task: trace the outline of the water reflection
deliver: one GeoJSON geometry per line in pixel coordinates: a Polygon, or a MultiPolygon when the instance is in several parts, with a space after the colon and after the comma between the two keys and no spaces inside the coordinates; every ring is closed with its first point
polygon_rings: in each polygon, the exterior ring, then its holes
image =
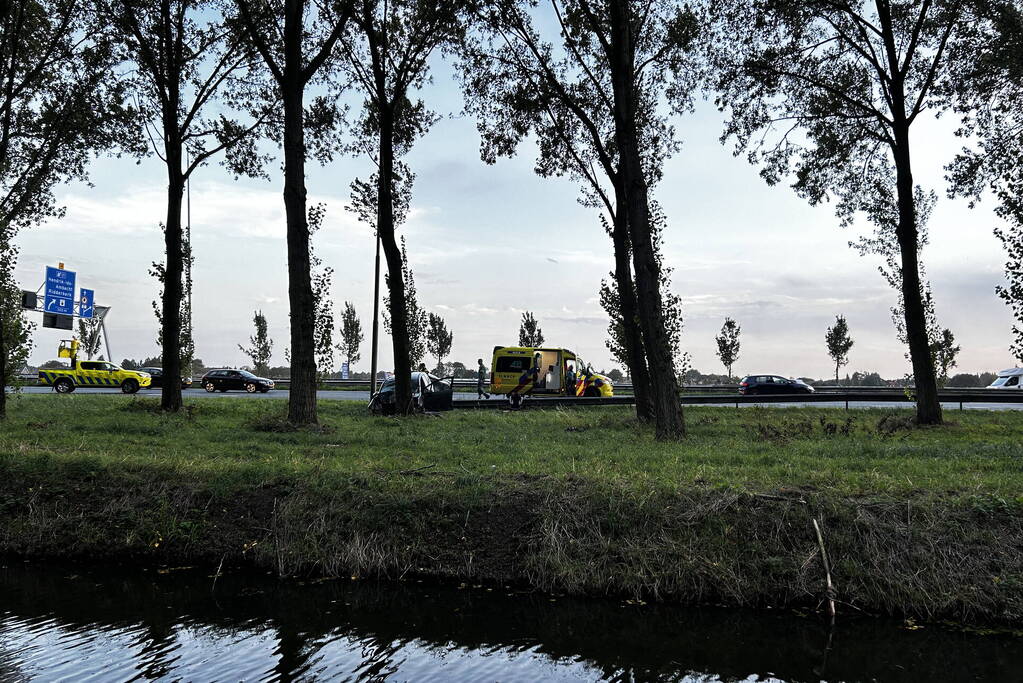
{"type": "Polygon", "coordinates": [[[1011,680],[1023,671],[1023,641],[1008,637],[979,637],[931,628],[911,631],[890,622],[871,620],[844,621],[830,634],[820,622],[790,615],[723,610],[624,605],[618,602],[575,600],[470,587],[463,589],[355,582],[281,582],[244,575],[220,576],[213,591],[211,577],[201,571],[102,573],[61,570],[34,564],[11,563],[0,569],[0,681],[55,680],[409,680],[422,681],[653,680],[913,681],[922,680],[1011,680]]]}

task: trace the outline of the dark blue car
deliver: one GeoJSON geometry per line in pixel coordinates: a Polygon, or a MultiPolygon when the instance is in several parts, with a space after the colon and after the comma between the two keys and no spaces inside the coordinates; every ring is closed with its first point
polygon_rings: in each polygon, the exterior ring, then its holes
{"type": "Polygon", "coordinates": [[[788,394],[807,394],[814,393],[814,389],[801,380],[795,379],[789,379],[775,375],[751,375],[742,379],[739,385],[739,393],[745,395],[788,394]]]}

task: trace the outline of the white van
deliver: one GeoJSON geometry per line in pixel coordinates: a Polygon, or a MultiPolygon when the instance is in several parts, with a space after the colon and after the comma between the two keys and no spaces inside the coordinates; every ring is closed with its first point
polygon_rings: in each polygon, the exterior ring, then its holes
{"type": "Polygon", "coordinates": [[[999,389],[1020,389],[1023,382],[1023,368],[1011,368],[999,372],[996,380],[986,388],[999,389]]]}

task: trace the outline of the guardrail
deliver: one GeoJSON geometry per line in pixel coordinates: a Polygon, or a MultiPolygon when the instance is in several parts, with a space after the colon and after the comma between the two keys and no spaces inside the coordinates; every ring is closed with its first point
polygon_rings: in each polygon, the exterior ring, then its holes
{"type": "MultiPolygon", "coordinates": [[[[903,389],[899,392],[885,391],[872,391],[864,389],[856,391],[832,392],[820,392],[812,394],[758,395],[748,396],[736,394],[729,396],[709,394],[682,394],[679,401],[684,405],[730,405],[792,403],[845,403],[845,409],[849,408],[850,403],[879,402],[911,405],[915,400],[907,396],[903,389]]],[[[973,389],[965,391],[947,391],[939,392],[940,403],[959,404],[959,409],[970,403],[1013,404],[1023,403],[1023,392],[993,389],[973,389]]],[[[633,396],[616,396],[609,398],[567,397],[527,397],[523,403],[524,408],[548,408],[597,405],[632,405],[635,401],[633,396]]],[[[454,400],[453,405],[459,409],[507,409],[509,405],[506,401],[454,400]]]]}
{"type": "MultiPolygon", "coordinates": [[[[734,386],[687,386],[678,399],[684,405],[734,405],[791,403],[844,403],[846,408],[855,403],[872,402],[911,405],[914,400],[905,388],[885,387],[820,387],[812,394],[759,395],[750,396],[738,394],[734,386]],[[726,389],[730,390],[728,394],[716,393],[726,389]]],[[[946,404],[958,404],[961,411],[965,404],[975,403],[1000,404],[1023,404],[1023,391],[979,388],[958,388],[939,391],[939,401],[946,404]]],[[[635,398],[631,395],[620,395],[609,398],[595,397],[526,397],[522,405],[527,408],[554,408],[564,406],[588,406],[633,405],[635,398]]],[[[508,409],[509,403],[504,400],[454,399],[454,407],[460,409],[508,409]]],[[[338,382],[367,385],[363,380],[332,380],[338,382]]],[[[469,380],[471,386],[475,387],[475,380],[469,380]]]]}

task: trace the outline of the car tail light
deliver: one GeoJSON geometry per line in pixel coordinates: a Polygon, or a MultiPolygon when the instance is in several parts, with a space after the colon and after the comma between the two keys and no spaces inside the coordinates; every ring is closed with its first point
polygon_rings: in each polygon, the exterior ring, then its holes
{"type": "Polygon", "coordinates": [[[741,387],[747,387],[748,385],[749,384],[745,381],[741,381],[739,385],[741,387]]]}

